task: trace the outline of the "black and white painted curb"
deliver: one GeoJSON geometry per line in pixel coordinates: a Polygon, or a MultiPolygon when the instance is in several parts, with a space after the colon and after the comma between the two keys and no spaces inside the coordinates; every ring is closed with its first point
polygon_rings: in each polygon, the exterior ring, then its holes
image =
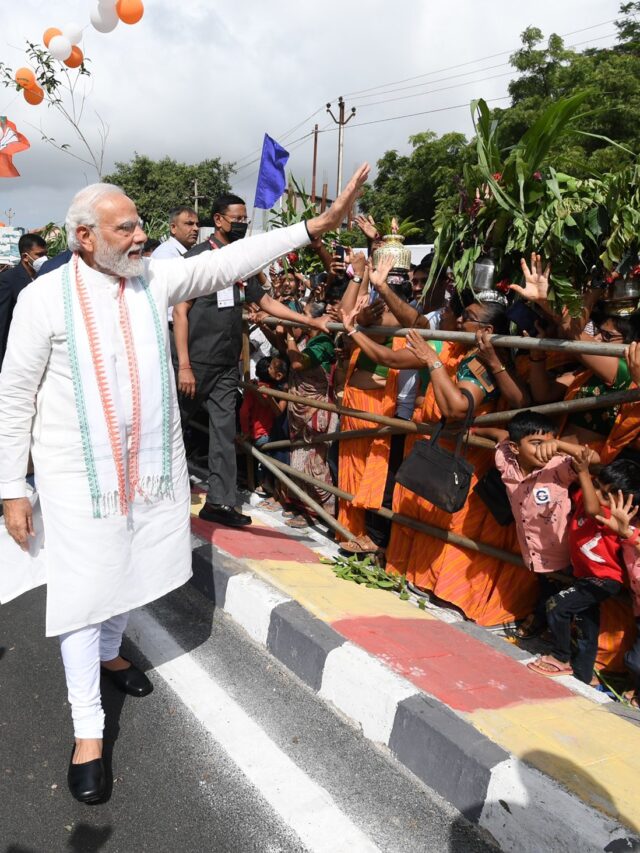
{"type": "Polygon", "coordinates": [[[422,692],[375,657],[349,641],[297,603],[247,569],[243,564],[207,544],[194,548],[192,584],[296,676],[358,726],[369,740],[388,749],[403,766],[457,808],[466,818],[487,830],[504,850],[522,853],[583,853],[640,851],[640,839],[632,830],[590,807],[549,777],[510,754],[475,729],[470,723],[438,700],[422,692]]]}

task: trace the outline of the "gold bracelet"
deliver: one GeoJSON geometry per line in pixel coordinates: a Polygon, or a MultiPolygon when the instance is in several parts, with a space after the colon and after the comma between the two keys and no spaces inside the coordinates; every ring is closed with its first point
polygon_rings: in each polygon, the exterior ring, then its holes
{"type": "Polygon", "coordinates": [[[492,371],[493,376],[494,376],[502,372],[507,370],[506,366],[502,365],[500,368],[494,371],[492,371]]]}

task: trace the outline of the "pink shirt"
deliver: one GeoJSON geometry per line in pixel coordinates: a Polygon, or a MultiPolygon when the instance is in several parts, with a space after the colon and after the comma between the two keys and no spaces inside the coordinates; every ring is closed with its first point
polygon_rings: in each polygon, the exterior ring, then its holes
{"type": "Polygon", "coordinates": [[[572,510],[568,487],[578,479],[569,456],[555,456],[542,468],[525,475],[521,469],[508,441],[503,441],[496,446],[495,461],[507,491],[515,520],[518,539],[526,567],[536,572],[563,571],[570,565],[568,534],[569,530],[568,524],[572,510]]]}

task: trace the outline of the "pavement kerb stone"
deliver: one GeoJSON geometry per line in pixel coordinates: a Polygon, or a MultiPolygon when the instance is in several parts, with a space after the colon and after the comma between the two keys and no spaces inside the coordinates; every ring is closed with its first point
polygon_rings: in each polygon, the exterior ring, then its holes
{"type": "Polygon", "coordinates": [[[249,635],[301,680],[362,728],[364,735],[387,748],[404,767],[454,805],[467,818],[487,830],[505,851],[572,853],[577,849],[586,853],[640,851],[640,839],[631,829],[590,807],[556,781],[505,751],[446,705],[418,689],[378,659],[348,641],[343,636],[251,571],[239,560],[228,557],[208,543],[193,551],[194,576],[191,583],[205,596],[231,616],[249,635]]]}

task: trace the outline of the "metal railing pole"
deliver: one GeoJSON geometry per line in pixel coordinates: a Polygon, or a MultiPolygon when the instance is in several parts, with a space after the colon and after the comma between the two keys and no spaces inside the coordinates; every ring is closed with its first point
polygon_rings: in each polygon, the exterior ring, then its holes
{"type": "Polygon", "coordinates": [[[279,467],[274,460],[259,451],[254,447],[246,442],[242,442],[243,447],[248,454],[250,454],[257,459],[269,470],[298,498],[311,509],[320,518],[329,526],[336,531],[348,541],[353,540],[353,534],[349,531],[288,477],[279,467]]]}

